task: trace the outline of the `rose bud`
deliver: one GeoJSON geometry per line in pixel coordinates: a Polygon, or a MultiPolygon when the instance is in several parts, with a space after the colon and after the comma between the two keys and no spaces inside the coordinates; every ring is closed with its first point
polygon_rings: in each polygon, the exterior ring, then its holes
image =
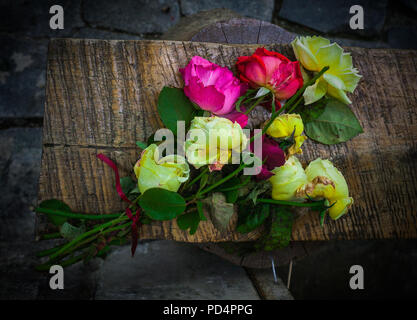
{"type": "Polygon", "coordinates": [[[134,169],[135,174],[138,180],[138,187],[141,193],[144,193],[147,189],[156,187],[166,189],[170,191],[176,192],[182,183],[188,180],[190,169],[184,157],[177,155],[169,155],[159,159],[159,151],[157,145],[151,144],[142,152],[140,160],[135,164],[134,169]]]}
{"type": "Polygon", "coordinates": [[[299,201],[304,201],[305,198],[297,196],[299,192],[307,182],[307,177],[301,164],[295,156],[291,156],[285,163],[284,165],[276,168],[271,171],[275,174],[269,179],[272,185],[272,198],[276,200],[299,201]]]}
{"type": "Polygon", "coordinates": [[[294,137],[300,136],[304,130],[303,122],[299,114],[284,114],[275,118],[270,126],[267,130],[266,133],[272,137],[277,138],[281,138],[290,137],[294,132],[294,137]]]}
{"type": "Polygon", "coordinates": [[[319,36],[298,37],[291,43],[294,51],[295,55],[305,69],[316,72],[319,72],[324,66],[329,66],[329,69],[318,79],[314,85],[308,87],[303,94],[304,98],[305,104],[310,104],[322,98],[327,93],[346,104],[351,104],[351,100],[347,97],[346,92],[353,92],[357,85],[361,77],[358,73],[357,69],[353,67],[351,53],[345,53],[343,49],[336,43],[330,44],[329,40],[319,36]]]}
{"type": "Polygon", "coordinates": [[[304,190],[305,194],[314,199],[327,199],[331,208],[329,208],[329,214],[332,219],[336,220],[347,212],[348,208],[353,204],[353,198],[349,196],[349,190],[345,178],[337,168],[328,160],[323,160],[319,158],[309,164],[305,171],[309,183],[306,185],[304,190]]]}
{"type": "MultiPolygon", "coordinates": [[[[214,114],[223,116],[235,111],[235,104],[238,98],[245,93],[247,89],[247,85],[240,82],[228,68],[220,66],[198,56],[194,56],[185,68],[180,69],[184,82],[184,93],[192,102],[196,104],[202,109],[210,112],[214,114]]],[[[241,115],[235,115],[233,121],[236,121],[244,127],[247,122],[247,115],[239,114],[241,115]]]]}
{"type": "Polygon", "coordinates": [[[251,87],[255,88],[264,87],[273,92],[277,100],[286,100],[295,94],[298,89],[302,87],[303,81],[298,61],[293,62],[284,56],[276,52],[266,50],[265,48],[258,48],[252,56],[240,56],[236,64],[239,74],[241,80],[250,84],[251,87]]]}
{"type": "Polygon", "coordinates": [[[298,114],[283,114],[274,119],[271,125],[267,130],[266,133],[271,136],[275,138],[284,138],[291,137],[294,133],[294,141],[293,145],[289,147],[287,151],[287,155],[289,156],[302,153],[301,147],[304,142],[307,138],[306,136],[302,135],[304,128],[303,122],[301,116],[298,114]]]}
{"type": "Polygon", "coordinates": [[[236,121],[235,123],[225,118],[213,116],[214,117],[196,117],[192,120],[185,144],[185,149],[187,160],[197,169],[205,165],[214,165],[210,168],[214,170],[220,170],[224,164],[228,163],[232,151],[240,152],[246,148],[247,143],[247,139],[240,125],[236,121]]]}

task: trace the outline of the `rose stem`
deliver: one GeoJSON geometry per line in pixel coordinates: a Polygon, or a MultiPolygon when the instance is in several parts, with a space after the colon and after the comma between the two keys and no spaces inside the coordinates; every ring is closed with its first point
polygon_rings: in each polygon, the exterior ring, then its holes
{"type": "Polygon", "coordinates": [[[41,240],[47,240],[61,238],[61,234],[58,232],[54,233],[53,233],[41,235],[41,240]]]}
{"type": "Polygon", "coordinates": [[[41,251],[36,254],[38,258],[39,257],[42,257],[47,256],[53,253],[63,247],[66,244],[62,244],[52,248],[41,251]]]}
{"type": "Polygon", "coordinates": [[[264,100],[265,95],[260,97],[255,101],[256,102],[252,104],[244,113],[245,115],[249,114],[252,110],[264,100]]]}
{"type": "MultiPolygon", "coordinates": [[[[51,255],[49,260],[48,263],[53,262],[58,256],[63,255],[67,255],[75,250],[80,247],[87,244],[92,241],[96,239],[99,235],[103,235],[110,232],[122,229],[131,225],[131,222],[128,222],[128,223],[111,228],[108,229],[104,231],[102,231],[98,234],[92,236],[92,237],[88,238],[81,242],[79,242],[79,241],[68,247],[64,250],[60,249],[59,252],[55,252],[57,253],[51,255]]],[[[82,235],[84,235],[89,232],[87,232],[82,235]]]]}
{"type": "Polygon", "coordinates": [[[110,219],[114,219],[120,217],[121,213],[117,214],[92,215],[86,214],[75,213],[65,212],[59,210],[55,210],[39,207],[35,208],[35,212],[40,213],[56,215],[75,219],[90,220],[110,219]]]}
{"type": "Polygon", "coordinates": [[[196,182],[208,171],[208,167],[204,167],[201,173],[194,179],[188,184],[185,185],[183,189],[183,191],[190,187],[191,186],[196,182]]]}
{"type": "MultiPolygon", "coordinates": [[[[327,65],[326,67],[322,68],[320,72],[318,73],[311,79],[304,84],[302,88],[297,91],[287,102],[283,107],[274,113],[272,114],[271,118],[262,130],[262,134],[264,134],[273,122],[277,116],[283,112],[286,109],[292,106],[292,105],[299,97],[304,92],[307,87],[315,83],[315,81],[323,75],[329,68],[327,65]]],[[[250,142],[252,142],[259,134],[258,135],[254,135],[250,140],[250,142]]]]}
{"type": "Polygon", "coordinates": [[[303,97],[302,95],[292,107],[289,111],[286,112],[289,113],[290,113],[296,109],[299,104],[303,99],[303,97]]]}
{"type": "Polygon", "coordinates": [[[210,186],[195,196],[199,196],[204,194],[212,190],[218,186],[229,180],[240,172],[246,166],[245,164],[241,164],[238,168],[227,176],[210,186]]]}
{"type": "Polygon", "coordinates": [[[51,260],[57,257],[67,250],[67,249],[71,247],[85,238],[93,234],[101,231],[119,222],[121,222],[130,219],[126,216],[124,215],[116,219],[115,219],[106,223],[102,224],[99,225],[89,231],[86,232],[80,235],[68,243],[55,253],[50,256],[51,260]]]}
{"type": "Polygon", "coordinates": [[[293,206],[306,207],[310,207],[321,206],[323,205],[322,201],[320,201],[309,203],[304,203],[288,201],[279,200],[267,199],[259,198],[261,199],[257,199],[257,202],[274,204],[281,205],[293,206]]]}

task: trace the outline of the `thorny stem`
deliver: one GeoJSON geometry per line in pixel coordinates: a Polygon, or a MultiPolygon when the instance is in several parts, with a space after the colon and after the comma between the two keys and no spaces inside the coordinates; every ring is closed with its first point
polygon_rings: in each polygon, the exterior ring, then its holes
{"type": "Polygon", "coordinates": [[[245,164],[241,164],[238,168],[227,176],[218,181],[196,195],[197,197],[207,193],[225,182],[229,180],[233,177],[237,175],[241,170],[243,170],[246,165],[245,164]]]}
{"type": "Polygon", "coordinates": [[[208,167],[205,167],[196,178],[193,179],[190,183],[185,185],[183,189],[184,190],[188,189],[190,187],[195,183],[209,170],[208,167]]]}
{"type": "Polygon", "coordinates": [[[58,210],[54,210],[46,208],[39,207],[35,209],[35,212],[40,213],[56,215],[65,217],[69,218],[85,220],[92,220],[109,219],[113,219],[117,218],[121,216],[121,214],[113,214],[95,215],[85,214],[66,212],[58,210]]]}
{"type": "Polygon", "coordinates": [[[257,202],[274,204],[281,205],[293,206],[304,207],[310,207],[323,206],[323,203],[320,201],[308,203],[298,202],[289,201],[279,200],[267,199],[259,198],[258,197],[257,202]]]}

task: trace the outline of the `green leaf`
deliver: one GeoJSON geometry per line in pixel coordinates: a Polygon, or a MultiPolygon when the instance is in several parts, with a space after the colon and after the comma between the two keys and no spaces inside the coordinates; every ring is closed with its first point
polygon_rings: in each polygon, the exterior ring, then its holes
{"type": "Polygon", "coordinates": [[[244,206],[239,206],[238,213],[239,213],[238,220],[238,224],[236,230],[241,233],[248,233],[252,231],[262,225],[267,217],[269,216],[270,212],[270,204],[262,204],[254,207],[244,206]]]}
{"type": "Polygon", "coordinates": [[[306,123],[305,128],[306,135],[310,138],[318,142],[325,144],[335,144],[347,141],[352,138],[363,132],[363,130],[358,120],[348,106],[334,99],[329,99],[322,114],[313,120],[306,123]]]}
{"type": "Polygon", "coordinates": [[[161,118],[165,126],[169,129],[176,135],[177,131],[177,121],[184,121],[187,129],[189,125],[194,116],[195,110],[192,103],[185,95],[182,89],[176,88],[164,87],[160,93],[158,100],[158,111],[161,118]]]}
{"type": "Polygon", "coordinates": [[[197,194],[206,186],[209,178],[209,175],[207,174],[203,174],[203,175],[200,180],[200,184],[197,194]]]}
{"type": "Polygon", "coordinates": [[[324,111],[326,106],[329,101],[329,98],[325,97],[323,97],[323,98],[316,102],[312,104],[308,105],[302,105],[302,104],[294,110],[294,113],[299,113],[302,118],[304,124],[305,124],[314,120],[318,118],[324,111]]]}
{"type": "Polygon", "coordinates": [[[235,189],[235,190],[228,191],[224,192],[224,193],[226,197],[226,202],[229,203],[233,204],[234,203],[237,201],[239,194],[239,189],[235,189]]]}
{"type": "Polygon", "coordinates": [[[233,177],[228,181],[224,183],[215,190],[222,192],[223,192],[226,198],[226,202],[229,203],[234,203],[237,201],[239,194],[239,188],[236,188],[237,185],[238,187],[241,183],[240,179],[237,177],[233,177]],[[232,190],[227,190],[229,189],[234,189],[232,190]]]}
{"type": "Polygon", "coordinates": [[[64,222],[60,228],[60,233],[62,237],[70,241],[74,239],[85,232],[85,228],[81,227],[76,227],[67,222],[64,222]]]}
{"type": "Polygon", "coordinates": [[[208,219],[205,216],[203,209],[203,204],[201,200],[197,200],[197,210],[199,214],[199,216],[201,221],[205,221],[208,219]]]}
{"type": "Polygon", "coordinates": [[[177,193],[167,190],[160,188],[152,188],[145,191],[139,199],[139,204],[141,207],[149,217],[155,220],[170,220],[175,218],[182,213],[183,213],[186,207],[186,203],[183,197],[177,193]]]}
{"type": "Polygon", "coordinates": [[[261,239],[257,245],[258,249],[263,249],[267,251],[283,248],[288,246],[291,238],[293,221],[294,219],[292,212],[288,208],[281,206],[274,206],[273,209],[271,222],[270,227],[270,231],[261,239]]]}
{"type": "MultiPolygon", "coordinates": [[[[61,201],[56,199],[49,199],[51,200],[46,200],[40,203],[39,207],[48,209],[61,211],[70,213],[72,212],[68,205],[61,201]]],[[[51,223],[52,223],[57,226],[60,226],[64,224],[67,220],[67,218],[65,217],[55,215],[47,214],[47,216],[51,223]]]]}
{"type": "Polygon", "coordinates": [[[191,235],[195,233],[198,227],[200,220],[200,216],[198,212],[196,211],[192,211],[179,216],[176,220],[177,224],[180,229],[185,230],[189,229],[189,232],[191,235]]]}
{"type": "Polygon", "coordinates": [[[127,195],[133,191],[137,186],[136,182],[129,176],[125,177],[122,177],[120,180],[121,187],[123,192],[127,195]]]}
{"type": "Polygon", "coordinates": [[[157,132],[155,132],[149,136],[146,143],[147,143],[148,146],[152,144],[156,143],[154,139],[155,133],[157,132]]]}
{"type": "Polygon", "coordinates": [[[254,188],[249,194],[247,198],[253,201],[253,205],[254,203],[256,206],[257,198],[258,196],[269,190],[270,190],[271,186],[270,182],[267,179],[256,184],[254,188]]]}
{"type": "Polygon", "coordinates": [[[148,147],[148,144],[144,142],[140,141],[136,141],[136,145],[140,148],[144,150],[145,149],[148,147]]]}
{"type": "Polygon", "coordinates": [[[225,194],[218,192],[213,192],[211,196],[201,201],[206,205],[211,220],[213,224],[217,229],[222,231],[226,231],[229,224],[231,218],[234,212],[234,208],[233,204],[226,202],[225,194]]]}

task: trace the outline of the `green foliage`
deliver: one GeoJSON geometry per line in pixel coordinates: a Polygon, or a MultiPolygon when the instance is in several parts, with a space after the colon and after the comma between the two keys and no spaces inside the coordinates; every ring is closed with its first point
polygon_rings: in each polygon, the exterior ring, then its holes
{"type": "Polygon", "coordinates": [[[195,209],[194,211],[188,212],[182,215],[181,215],[176,219],[178,227],[183,230],[188,230],[189,228],[189,232],[191,235],[195,233],[198,227],[200,220],[200,214],[195,209]]]}
{"type": "Polygon", "coordinates": [[[335,144],[347,141],[363,132],[363,130],[359,122],[354,114],[347,105],[344,104],[335,99],[326,99],[324,102],[324,107],[319,105],[317,109],[312,108],[307,112],[302,113],[304,122],[306,135],[310,138],[318,142],[325,144],[335,144]]]}
{"type": "Polygon", "coordinates": [[[70,241],[74,239],[85,232],[86,231],[84,227],[83,226],[79,227],[74,226],[71,224],[67,222],[66,222],[62,224],[60,228],[60,233],[62,237],[70,241]]]}
{"type": "Polygon", "coordinates": [[[241,181],[238,177],[234,177],[224,183],[217,188],[217,191],[223,192],[226,198],[226,202],[229,203],[234,203],[237,201],[239,194],[239,186],[241,185],[241,181]]]}
{"type": "Polygon", "coordinates": [[[154,220],[170,220],[175,218],[179,215],[185,211],[186,205],[185,201],[183,197],[177,193],[160,188],[152,188],[147,190],[143,193],[139,199],[139,204],[148,216],[154,220]]]}
{"type": "Polygon", "coordinates": [[[148,144],[144,142],[140,141],[136,141],[136,145],[140,148],[144,150],[145,149],[148,147],[148,144]]]}
{"type": "Polygon", "coordinates": [[[264,180],[255,184],[253,188],[250,192],[247,198],[251,200],[252,200],[253,204],[255,204],[256,206],[258,196],[266,192],[271,189],[271,185],[269,181],[268,180],[264,180]]]}
{"type": "Polygon", "coordinates": [[[190,101],[185,95],[182,89],[176,88],[164,87],[160,93],[158,100],[158,111],[161,119],[165,126],[169,129],[175,134],[177,133],[177,121],[184,121],[187,129],[189,125],[194,116],[196,111],[193,105],[190,101]]]}
{"type": "Polygon", "coordinates": [[[123,177],[120,179],[120,183],[123,193],[127,195],[133,191],[137,186],[136,182],[129,176],[125,177],[123,177]]]}
{"type": "Polygon", "coordinates": [[[293,213],[287,207],[281,206],[275,206],[272,211],[270,223],[270,228],[268,233],[264,235],[256,245],[257,248],[267,251],[283,248],[288,246],[291,238],[293,221],[294,220],[293,213]]]}
{"type": "Polygon", "coordinates": [[[214,192],[207,198],[202,201],[206,207],[211,219],[212,223],[217,229],[225,232],[229,224],[231,218],[234,212],[233,204],[226,202],[226,198],[224,194],[220,192],[214,192]]]}
{"type": "Polygon", "coordinates": [[[197,210],[199,214],[200,219],[201,221],[205,221],[208,219],[205,216],[203,209],[203,204],[201,200],[199,200],[195,203],[197,203],[197,210]]]}
{"type": "Polygon", "coordinates": [[[270,204],[259,204],[255,206],[249,205],[240,205],[238,209],[238,224],[236,230],[241,233],[248,233],[254,230],[263,224],[268,217],[270,213],[270,204]]]}
{"type": "Polygon", "coordinates": [[[324,111],[328,102],[329,102],[329,98],[325,97],[323,97],[323,98],[316,102],[312,104],[299,106],[294,112],[295,113],[299,113],[302,118],[304,124],[313,121],[319,117],[324,111]]]}
{"type": "MultiPolygon", "coordinates": [[[[52,210],[56,210],[64,212],[72,213],[72,212],[68,205],[61,201],[56,199],[49,199],[51,200],[46,200],[40,203],[39,207],[52,210]]],[[[51,223],[52,223],[57,226],[60,226],[64,224],[67,220],[67,218],[65,217],[49,214],[47,214],[47,216],[51,223]]]]}

